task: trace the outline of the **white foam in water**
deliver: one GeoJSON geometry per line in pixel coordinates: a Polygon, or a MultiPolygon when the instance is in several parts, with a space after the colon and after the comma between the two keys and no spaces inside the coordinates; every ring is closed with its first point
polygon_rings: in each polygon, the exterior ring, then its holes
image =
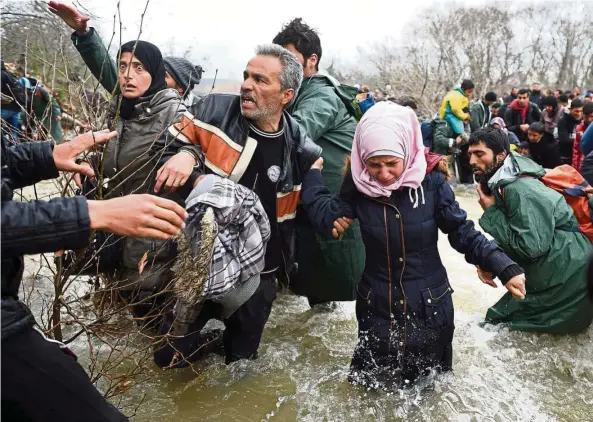
{"type": "MultiPolygon", "coordinates": [[[[226,367],[221,357],[214,356],[195,365],[198,376],[188,369],[169,371],[155,370],[157,376],[132,390],[124,399],[125,404],[143,403],[134,421],[289,421],[506,421],[592,421],[593,397],[593,328],[579,335],[562,337],[515,332],[503,328],[481,325],[486,309],[507,291],[501,286],[494,289],[480,282],[473,267],[466,263],[464,257],[449,246],[446,236],[440,235],[439,247],[454,293],[456,330],[454,340],[454,372],[449,374],[432,375],[405,390],[390,393],[370,391],[348,384],[347,378],[351,356],[357,339],[357,329],[354,303],[340,303],[332,313],[309,310],[306,299],[280,294],[276,301],[262,340],[259,360],[237,362],[226,367]]],[[[464,189],[457,199],[476,223],[481,212],[473,190],[464,189]]],[[[79,357],[86,346],[83,338],[75,343],[79,357]]]]}

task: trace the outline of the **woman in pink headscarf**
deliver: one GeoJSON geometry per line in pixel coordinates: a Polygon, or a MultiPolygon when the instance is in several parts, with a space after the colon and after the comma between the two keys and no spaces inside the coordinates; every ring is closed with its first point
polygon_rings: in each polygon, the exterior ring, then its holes
{"type": "Polygon", "coordinates": [[[366,250],[365,268],[357,289],[356,313],[359,332],[358,341],[351,364],[350,381],[372,388],[389,388],[406,385],[434,369],[448,371],[452,366],[452,343],[454,328],[453,289],[439,255],[437,244],[439,229],[448,235],[451,245],[466,257],[469,263],[479,266],[484,282],[496,286],[491,278],[483,277],[484,272],[495,274],[518,298],[524,294],[524,271],[478,231],[458,204],[448,183],[447,162],[443,157],[428,153],[423,146],[419,124],[413,110],[388,102],[373,106],[360,121],[355,134],[351,161],[339,196],[331,196],[323,184],[321,173],[322,160],[317,161],[304,178],[303,200],[312,223],[319,232],[337,237],[353,218],[358,218],[366,250]]]}

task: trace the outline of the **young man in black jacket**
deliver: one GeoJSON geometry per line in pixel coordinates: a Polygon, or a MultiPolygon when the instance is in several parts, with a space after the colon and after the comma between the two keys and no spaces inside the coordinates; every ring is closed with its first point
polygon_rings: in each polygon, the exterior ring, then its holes
{"type": "Polygon", "coordinates": [[[530,158],[538,164],[547,169],[552,169],[560,165],[561,165],[560,157],[558,151],[558,147],[556,142],[551,134],[545,131],[544,124],[540,122],[536,122],[531,124],[528,130],[529,150],[531,156],[530,158]]]}
{"type": "Polygon", "coordinates": [[[530,125],[535,122],[539,122],[541,118],[541,113],[536,104],[530,102],[529,90],[525,89],[521,89],[518,93],[517,99],[511,102],[505,112],[504,119],[508,130],[516,134],[520,141],[524,141],[527,140],[527,131],[530,125]]]}
{"type": "Polygon", "coordinates": [[[562,164],[572,165],[573,146],[576,136],[576,127],[582,122],[583,114],[583,104],[580,99],[576,99],[571,102],[569,113],[565,113],[558,123],[557,127],[558,131],[559,151],[562,164]]]}
{"type": "Polygon", "coordinates": [[[47,339],[38,327],[28,307],[17,298],[24,271],[24,254],[48,253],[63,249],[79,249],[88,245],[91,230],[103,230],[124,236],[145,237],[168,239],[179,233],[186,215],[185,210],[174,202],[149,195],[133,195],[102,201],[89,201],[84,197],[58,198],[47,201],[22,202],[13,200],[13,191],[40,181],[58,177],[58,171],[76,172],[92,177],[94,172],[88,167],[78,165],[75,161],[79,153],[92,146],[115,137],[118,133],[105,131],[95,133],[89,132],[79,136],[72,141],[55,146],[50,142],[24,143],[11,147],[2,133],[1,228],[2,232],[1,253],[1,296],[2,419],[13,421],[126,421],[126,417],[106,401],[90,382],[87,375],[74,356],[62,343],[47,339]]]}

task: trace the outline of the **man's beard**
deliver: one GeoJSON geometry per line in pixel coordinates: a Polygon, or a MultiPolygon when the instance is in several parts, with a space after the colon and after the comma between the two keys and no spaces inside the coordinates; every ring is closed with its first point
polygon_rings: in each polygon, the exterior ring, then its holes
{"type": "Polygon", "coordinates": [[[495,157],[494,161],[488,166],[486,168],[483,173],[483,174],[477,182],[483,185],[487,185],[489,181],[494,175],[502,166],[504,164],[504,160],[499,161],[498,158],[495,157]]]}

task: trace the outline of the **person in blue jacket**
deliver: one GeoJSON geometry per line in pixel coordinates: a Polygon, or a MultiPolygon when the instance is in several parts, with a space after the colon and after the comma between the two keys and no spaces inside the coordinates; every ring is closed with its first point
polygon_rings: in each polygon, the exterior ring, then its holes
{"type": "MultiPolygon", "coordinates": [[[[356,129],[350,167],[347,172],[339,195],[332,196],[324,185],[321,173],[322,159],[318,160],[305,176],[303,187],[303,201],[313,225],[322,234],[339,236],[354,218],[358,218],[366,251],[365,269],[357,288],[356,314],[358,322],[358,341],[351,364],[349,381],[370,388],[390,389],[395,386],[404,386],[434,369],[446,371],[452,369],[452,344],[454,328],[453,290],[437,248],[438,229],[446,233],[452,246],[466,257],[467,261],[498,277],[512,294],[522,299],[525,291],[523,269],[504,254],[501,249],[479,232],[455,200],[455,195],[446,180],[447,165],[443,157],[428,153],[423,146],[420,127],[413,110],[388,102],[376,104],[365,114],[356,129]]],[[[484,283],[493,284],[491,280],[483,279],[484,283]]]]}

